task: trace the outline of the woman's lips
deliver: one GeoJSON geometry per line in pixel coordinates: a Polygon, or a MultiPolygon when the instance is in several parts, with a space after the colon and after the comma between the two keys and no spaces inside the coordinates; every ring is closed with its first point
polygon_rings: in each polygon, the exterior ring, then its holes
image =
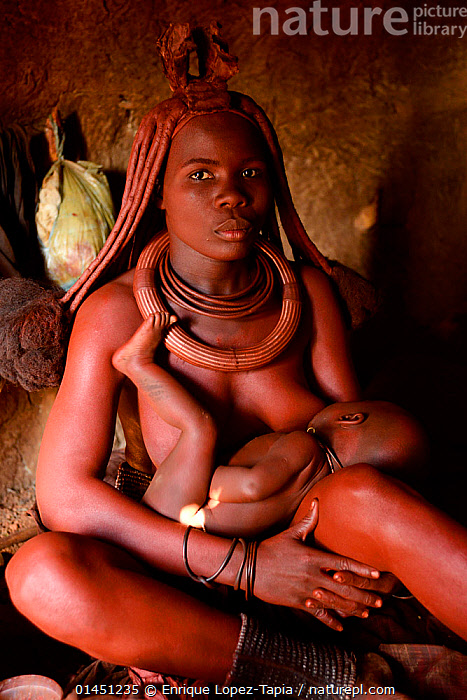
{"type": "Polygon", "coordinates": [[[246,219],[239,218],[237,219],[230,219],[225,221],[215,229],[216,233],[220,235],[223,238],[235,241],[244,239],[250,232],[252,228],[252,224],[246,219]]]}

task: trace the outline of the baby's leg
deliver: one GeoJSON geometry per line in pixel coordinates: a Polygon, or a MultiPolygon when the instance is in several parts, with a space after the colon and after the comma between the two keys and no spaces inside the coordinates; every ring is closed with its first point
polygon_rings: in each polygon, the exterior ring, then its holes
{"type": "Polygon", "coordinates": [[[112,360],[115,367],[131,379],[141,393],[148,397],[154,408],[163,420],[180,430],[181,434],[175,447],[159,467],[143,499],[144,503],[165,516],[191,523],[191,519],[206,499],[213,468],[213,459],[217,435],[214,422],[209,414],[183,386],[165,370],[154,363],[154,353],[162,339],[163,333],[176,318],[166,313],[157,313],[147,318],[130,340],[115,353],[112,360]]]}
{"type": "Polygon", "coordinates": [[[319,521],[315,533],[316,542],[334,552],[357,559],[384,571],[390,571],[437,617],[460,636],[467,640],[467,530],[430,504],[408,487],[366,465],[357,465],[342,470],[318,483],[309,494],[319,499],[319,521]]]}
{"type": "MultiPolygon", "coordinates": [[[[328,465],[315,441],[304,432],[283,435],[272,434],[256,440],[255,450],[259,457],[258,461],[249,468],[239,465],[224,467],[217,467],[211,480],[210,499],[202,510],[206,531],[231,536],[255,537],[280,527],[287,527],[296,511],[306,499],[306,495],[314,485],[329,473],[328,465]],[[262,442],[266,454],[260,456],[262,442]],[[219,497],[212,495],[219,491],[219,497]],[[227,479],[230,471],[232,479],[227,479]]],[[[249,457],[253,456],[251,449],[249,457]]]]}
{"type": "Polygon", "coordinates": [[[300,475],[299,479],[295,481],[294,489],[311,488],[314,482],[328,474],[327,463],[317,442],[312,436],[302,431],[296,431],[288,434],[273,433],[258,437],[251,441],[230,459],[229,466],[217,466],[210,485],[210,497],[221,502],[236,503],[250,503],[262,501],[282,491],[291,480],[300,475]]]}
{"type": "Polygon", "coordinates": [[[114,353],[112,360],[114,367],[127,376],[136,386],[138,390],[147,396],[159,415],[169,424],[182,430],[188,429],[204,411],[200,405],[181,384],[166,371],[154,362],[154,354],[162,339],[164,332],[177,318],[167,313],[155,313],[148,317],[141,325],[130,339],[114,353]]]}

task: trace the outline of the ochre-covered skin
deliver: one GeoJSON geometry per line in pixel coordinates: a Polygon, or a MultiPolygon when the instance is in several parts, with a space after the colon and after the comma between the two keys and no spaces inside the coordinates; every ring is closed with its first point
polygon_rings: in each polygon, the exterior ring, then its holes
{"type": "MultiPolygon", "coordinates": [[[[160,105],[148,116],[135,142],[122,212],[101,256],[65,299],[76,312],[63,379],[44,434],[37,474],[37,495],[40,513],[50,531],[25,544],[9,563],[7,577],[13,601],[24,614],[47,633],[109,662],[222,682],[230,668],[241,620],[212,607],[159,580],[158,571],[184,576],[182,545],[185,527],[122,495],[102,480],[111,449],[118,408],[127,438],[128,461],[149,472],[166,457],[177,442],[179,431],[154,412],[150,396],[111,363],[113,355],[132,338],[142,322],[132,291],[134,273],[131,269],[84,298],[122,251],[134,265],[141,246],[138,224],[144,214],[153,234],[161,230],[164,217],[170,239],[170,261],[176,273],[189,285],[208,295],[232,294],[249,286],[253,243],[260,231],[277,241],[273,202],[275,197],[288,237],[297,248],[304,233],[291,203],[278,148],[263,113],[246,98],[239,102],[261,127],[227,109],[193,116],[171,140],[175,127],[193,103],[176,95],[173,102],[160,105]],[[252,224],[240,237],[222,229],[224,222],[241,217],[252,224]]],[[[296,265],[303,305],[299,330],[282,354],[259,370],[227,373],[196,367],[161,349],[156,358],[215,418],[220,450],[230,452],[257,434],[303,429],[326,402],[357,400],[359,394],[340,311],[325,273],[301,263],[296,265]]],[[[337,630],[342,626],[331,610],[362,616],[369,607],[379,607],[381,593],[390,589],[393,578],[378,573],[374,566],[396,571],[397,535],[407,537],[406,568],[411,569],[410,542],[420,545],[419,520],[395,525],[383,556],[373,563],[373,551],[362,548],[362,559],[369,555],[369,565],[346,557],[347,540],[336,555],[305,544],[304,539],[317,525],[317,508],[303,522],[262,542],[258,549],[255,595],[266,602],[306,610],[337,630]],[[325,571],[340,571],[338,580],[325,571]]],[[[353,481],[339,475],[332,493],[320,491],[320,521],[315,535],[326,548],[326,528],[338,535],[336,524],[353,515],[345,512],[349,487],[353,497],[365,493],[358,521],[369,533],[375,530],[380,512],[394,502],[403,511],[412,495],[364,467],[353,481]]],[[[261,309],[249,316],[229,320],[200,315],[174,304],[172,311],[188,331],[209,346],[237,348],[259,344],[276,325],[282,302],[276,292],[261,309]]],[[[190,565],[198,575],[211,575],[225,557],[230,541],[198,530],[190,538],[190,565]]],[[[237,550],[218,580],[233,586],[242,555],[237,550]]],[[[448,566],[453,561],[456,535],[444,561],[444,543],[430,540],[427,546],[448,566]]],[[[411,573],[421,586],[426,582],[426,570],[411,573]]]]}

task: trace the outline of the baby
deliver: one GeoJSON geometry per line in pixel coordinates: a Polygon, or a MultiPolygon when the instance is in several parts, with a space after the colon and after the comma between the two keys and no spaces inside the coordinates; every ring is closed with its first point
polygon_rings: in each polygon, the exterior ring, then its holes
{"type": "Polygon", "coordinates": [[[142,502],[167,517],[223,535],[250,537],[286,527],[295,520],[300,520],[309,509],[313,498],[311,490],[318,481],[343,467],[363,463],[394,473],[414,464],[421,459],[420,446],[424,440],[409,438],[421,435],[421,429],[413,418],[399,407],[385,402],[366,401],[331,405],[320,411],[307,429],[286,433],[269,433],[251,440],[230,458],[227,465],[215,465],[217,433],[213,418],[203,408],[171,375],[154,362],[154,355],[164,330],[177,319],[169,314],[159,313],[150,316],[127,343],[114,354],[113,365],[129,377],[139,389],[149,396],[158,414],[168,423],[180,429],[181,434],[173,450],[159,466],[142,502]],[[417,445],[416,454],[410,445],[417,445]]]}

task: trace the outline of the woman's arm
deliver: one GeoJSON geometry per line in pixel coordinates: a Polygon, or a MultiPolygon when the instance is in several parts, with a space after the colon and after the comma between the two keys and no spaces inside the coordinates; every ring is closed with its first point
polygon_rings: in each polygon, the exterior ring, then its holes
{"type": "MultiPolygon", "coordinates": [[[[82,306],[75,321],[69,348],[65,374],[47,424],[41,447],[37,475],[37,496],[39,509],[45,526],[52,530],[72,532],[96,538],[120,547],[151,566],[179,575],[186,575],[182,555],[182,544],[185,527],[158,514],[129,498],[102,480],[111,450],[119,395],[124,377],[112,365],[111,356],[136,330],[141,321],[131,291],[113,282],[92,295],[82,306]]],[[[213,571],[224,556],[229,543],[219,538],[206,536],[200,544],[191,548],[193,565],[206,574],[213,571]]],[[[230,583],[236,578],[232,570],[230,583]]]]}
{"type": "Polygon", "coordinates": [[[302,266],[300,270],[302,281],[306,291],[311,309],[312,331],[310,352],[311,356],[311,367],[313,374],[314,389],[329,402],[355,401],[361,399],[361,393],[350,353],[348,333],[337,301],[330,283],[325,274],[312,267],[302,266]]]}

